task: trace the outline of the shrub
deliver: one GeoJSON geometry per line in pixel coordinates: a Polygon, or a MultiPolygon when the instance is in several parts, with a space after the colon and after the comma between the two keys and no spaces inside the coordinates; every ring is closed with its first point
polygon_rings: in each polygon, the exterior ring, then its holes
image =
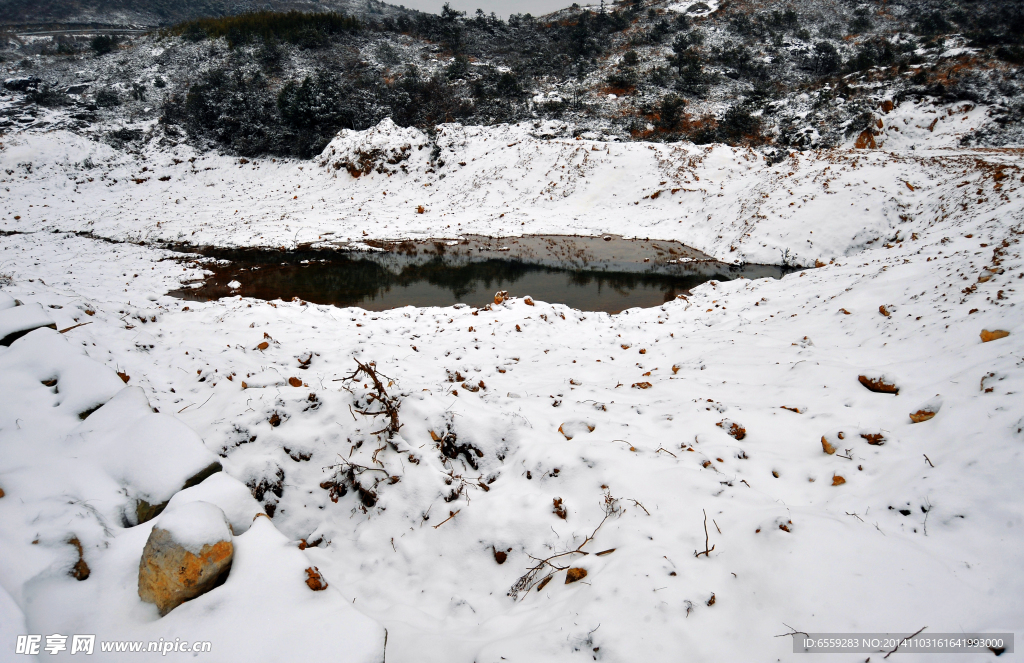
{"type": "Polygon", "coordinates": [[[166,32],[193,41],[225,37],[232,48],[240,44],[247,44],[259,39],[265,42],[278,40],[309,48],[316,48],[327,44],[330,36],[361,30],[361,26],[356,18],[337,12],[316,13],[259,11],[220,18],[204,18],[184,22],[174,26],[166,32]]]}
{"type": "Polygon", "coordinates": [[[96,95],[95,102],[98,107],[105,108],[115,107],[121,104],[120,96],[116,90],[108,87],[100,90],[96,95]]]}
{"type": "Polygon", "coordinates": [[[121,142],[130,142],[140,140],[142,137],[142,131],[138,129],[131,129],[126,127],[111,132],[107,135],[113,140],[121,142]]]}
{"type": "Polygon", "coordinates": [[[852,58],[848,61],[847,66],[850,71],[859,71],[876,66],[885,66],[890,65],[897,61],[898,55],[893,49],[892,45],[886,39],[875,39],[862,43],[852,58]]]}
{"type": "Polygon", "coordinates": [[[949,32],[952,27],[939,11],[935,11],[925,15],[917,25],[917,33],[924,35],[944,34],[949,32]]]}
{"type": "Polygon", "coordinates": [[[669,95],[662,99],[658,108],[659,117],[658,126],[667,131],[675,131],[679,126],[684,118],[683,110],[686,104],[685,100],[675,95],[669,95]]]}
{"type": "Polygon", "coordinates": [[[721,141],[731,145],[740,144],[757,144],[763,142],[761,134],[762,123],[759,118],[751,115],[749,111],[739,105],[733,105],[726,113],[718,125],[718,131],[721,141]]]}
{"type": "Polygon", "coordinates": [[[828,76],[838,73],[842,66],[842,60],[838,52],[834,46],[827,42],[820,42],[815,45],[813,57],[813,68],[816,74],[828,76]]]}
{"type": "Polygon", "coordinates": [[[850,29],[852,33],[861,33],[871,31],[872,25],[868,9],[863,7],[854,11],[854,17],[850,24],[850,29]]]}
{"type": "Polygon", "coordinates": [[[91,40],[90,45],[91,48],[98,57],[112,52],[117,45],[118,41],[117,37],[109,35],[98,35],[91,40]]]}
{"type": "Polygon", "coordinates": [[[509,99],[518,99],[525,95],[525,91],[520,81],[512,72],[503,72],[500,76],[495,86],[495,91],[499,97],[509,99]]]}

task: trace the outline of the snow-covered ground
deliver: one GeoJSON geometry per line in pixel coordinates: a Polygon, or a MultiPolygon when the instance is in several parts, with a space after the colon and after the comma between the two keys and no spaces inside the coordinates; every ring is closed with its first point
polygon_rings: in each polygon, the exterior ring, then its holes
{"type": "Polygon", "coordinates": [[[1021,496],[1024,365],[1022,164],[1020,150],[845,150],[797,154],[773,167],[745,149],[559,139],[560,126],[443,127],[438,138],[444,168],[431,168],[424,136],[386,125],[362,134],[343,133],[316,162],[271,162],[153,151],[134,158],[62,133],[9,135],[0,156],[5,175],[0,262],[4,293],[45,310],[60,331],[38,329],[0,352],[0,558],[0,612],[7,657],[14,633],[94,633],[99,638],[211,640],[210,660],[344,659],[383,642],[366,617],[387,629],[387,661],[708,660],[833,660],[823,655],[793,654],[788,632],[1019,632],[1024,630],[1024,500],[1021,496]],[[201,272],[155,242],[279,246],[401,236],[455,236],[459,233],[606,233],[679,240],[721,259],[824,265],[783,278],[704,284],[687,299],[612,316],[526,301],[527,291],[488,308],[402,309],[375,313],[295,302],[232,299],[187,304],[163,294],[201,272]],[[235,537],[240,556],[226,584],[160,618],[134,594],[139,555],[152,524],[116,518],[145,494],[164,499],[153,465],[176,477],[188,473],[154,451],[113,459],[75,456],[74,437],[102,426],[99,444],[127,444],[115,431],[125,418],[93,418],[130,399],[139,417],[147,399],[167,424],[192,430],[223,471],[174,499],[213,501],[242,522],[261,509],[270,515],[235,537]],[[358,414],[375,388],[353,361],[374,362],[388,393],[400,399],[398,434],[374,434],[388,422],[358,414]],[[77,537],[94,575],[81,583],[65,574],[78,558],[69,538],[77,537]],[[95,381],[53,391],[40,381],[87,372],[94,365],[95,381]],[[304,585],[304,566],[317,566],[331,589],[314,595],[304,585]],[[858,376],[893,381],[899,395],[869,392],[858,376]],[[82,422],[75,416],[95,394],[112,402],[82,422]],[[540,559],[575,550],[550,561],[563,570],[544,568],[509,593],[540,559]],[[928,406],[938,414],[918,424],[908,416],[928,406]],[[981,330],[1005,330],[1010,335],[983,344],[981,330]],[[584,579],[566,584],[568,566],[586,569],[584,579]]]}

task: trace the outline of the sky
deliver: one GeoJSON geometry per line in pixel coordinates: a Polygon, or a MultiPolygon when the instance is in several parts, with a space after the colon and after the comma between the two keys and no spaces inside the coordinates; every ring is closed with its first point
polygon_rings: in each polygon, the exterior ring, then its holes
{"type": "MultiPolygon", "coordinates": [[[[460,11],[465,11],[469,16],[474,15],[478,7],[488,14],[492,12],[503,18],[515,13],[529,13],[537,16],[570,6],[575,0],[449,0],[452,7],[460,11]]],[[[390,4],[403,5],[408,8],[434,13],[440,12],[445,0],[390,0],[390,4]]]]}

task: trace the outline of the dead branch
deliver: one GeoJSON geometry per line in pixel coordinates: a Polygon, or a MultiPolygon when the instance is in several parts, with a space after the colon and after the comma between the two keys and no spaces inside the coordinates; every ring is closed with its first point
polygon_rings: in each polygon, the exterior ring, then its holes
{"type": "MultiPolygon", "coordinates": [[[[577,555],[587,555],[591,553],[583,550],[584,547],[594,540],[598,532],[611,515],[621,515],[621,508],[617,505],[618,500],[612,497],[610,493],[605,493],[603,506],[604,516],[598,525],[584,540],[581,544],[574,549],[560,552],[543,559],[527,555],[538,563],[531,568],[513,584],[508,593],[509,597],[515,600],[519,598],[520,593],[525,595],[536,586],[539,589],[545,586],[555,572],[568,569],[569,565],[560,565],[552,561],[566,556],[577,555]],[[547,568],[552,570],[544,578],[538,579],[547,568]]],[[[601,551],[606,554],[610,551],[601,551]]]]}
{"type": "Polygon", "coordinates": [[[454,511],[450,511],[449,517],[432,527],[435,529],[439,528],[442,525],[455,517],[461,510],[454,511]]]}
{"type": "Polygon", "coordinates": [[[932,462],[926,454],[923,454],[924,457],[929,466],[933,468],[935,467],[932,462]]]}
{"type": "Polygon", "coordinates": [[[776,635],[773,637],[784,637],[796,635],[801,634],[809,637],[809,634],[806,632],[796,630],[792,627],[784,623],[782,624],[791,630],[790,632],[782,634],[776,635]]]}
{"type": "Polygon", "coordinates": [[[713,544],[709,549],[708,546],[709,540],[708,535],[708,531],[706,525],[707,518],[706,515],[706,511],[702,509],[702,511],[704,514],[704,528],[706,541],[705,550],[701,552],[695,550],[694,555],[699,558],[700,555],[704,555],[709,558],[709,553],[714,550],[713,544]]]}
{"type": "Polygon", "coordinates": [[[887,659],[891,654],[895,653],[904,642],[913,638],[925,630],[928,626],[924,626],[911,635],[906,638],[901,639],[897,644],[895,648],[886,654],[882,659],[887,659]]]}
{"type": "Polygon", "coordinates": [[[89,322],[84,322],[59,330],[59,333],[63,334],[76,328],[87,325],[92,323],[92,321],[87,321],[89,322]]]}
{"type": "Polygon", "coordinates": [[[388,473],[385,469],[362,466],[343,459],[338,463],[326,466],[322,469],[326,470],[339,468],[341,472],[353,471],[356,475],[361,474],[365,471],[374,471],[388,473]]]}
{"type": "Polygon", "coordinates": [[[643,510],[649,516],[651,515],[647,509],[638,501],[634,499],[630,498],[630,501],[643,510]]]}
{"type": "Polygon", "coordinates": [[[399,420],[399,410],[401,402],[399,398],[388,393],[381,378],[388,380],[388,387],[393,385],[395,381],[378,371],[375,362],[364,363],[354,360],[357,365],[356,370],[350,375],[333,380],[344,382],[343,386],[347,391],[352,392],[351,384],[358,382],[360,374],[365,375],[373,384],[373,391],[365,395],[366,405],[361,408],[357,402],[354,411],[362,415],[370,417],[386,416],[388,423],[384,427],[370,434],[375,435],[386,434],[389,441],[397,434],[402,426],[399,420]],[[380,408],[372,411],[370,407],[376,403],[380,408]]]}

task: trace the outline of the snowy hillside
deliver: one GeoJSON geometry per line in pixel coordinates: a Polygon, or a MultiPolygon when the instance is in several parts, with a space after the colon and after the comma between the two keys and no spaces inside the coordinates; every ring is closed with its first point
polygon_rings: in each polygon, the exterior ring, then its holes
{"type": "MultiPolygon", "coordinates": [[[[555,121],[482,127],[442,124],[434,136],[385,121],[363,132],[342,131],[315,160],[247,159],[155,144],[132,154],[63,130],[14,132],[2,139],[0,333],[26,333],[0,350],[0,632],[6,657],[18,634],[95,633],[98,640],[204,640],[213,646],[196,660],[384,660],[391,661],[832,661],[824,655],[794,654],[788,632],[1020,632],[1024,623],[1024,506],[1021,495],[1024,365],[1024,164],[1019,150],[960,148],[957,132],[982,118],[982,107],[904,102],[886,112],[874,148],[792,152],[775,164],[748,148],[604,140],[555,121]],[[662,306],[612,315],[574,310],[513,293],[484,308],[402,308],[376,313],[291,301],[241,299],[187,303],[164,294],[202,276],[202,263],[170,246],[349,246],[368,240],[469,234],[607,233],[681,241],[725,262],[794,263],[811,268],[779,279],[712,281],[662,306]],[[197,500],[218,506],[233,529],[234,561],[225,583],[162,616],[136,592],[140,555],[162,516],[140,523],[147,508],[169,501],[167,510],[197,500]],[[182,489],[215,460],[223,470],[182,489]]],[[[990,651],[956,660],[989,660],[990,651]]]]}
{"type": "Polygon", "coordinates": [[[792,154],[773,166],[754,150],[716,145],[621,143],[572,136],[572,126],[552,121],[486,128],[442,125],[433,141],[416,129],[398,127],[388,120],[364,132],[343,131],[314,162],[223,157],[179,146],[167,152],[154,146],[138,154],[120,152],[67,132],[16,134],[5,140],[0,177],[8,201],[0,217],[3,229],[86,232],[99,237],[137,242],[173,242],[189,245],[292,247],[302,244],[332,244],[372,238],[455,237],[464,232],[487,235],[616,233],[626,236],[679,240],[725,262],[814,264],[848,256],[870,246],[904,240],[950,214],[991,212],[1005,204],[1008,193],[998,190],[981,195],[950,181],[953,171],[964,176],[957,184],[979,178],[1001,188],[1019,185],[1019,177],[993,182],[993,170],[1014,172],[1020,158],[1015,150],[978,152],[950,148],[958,128],[976,119],[973,110],[941,106],[894,111],[887,140],[897,143],[915,127],[936,120],[935,148],[887,152],[854,149],[792,154]]]}

